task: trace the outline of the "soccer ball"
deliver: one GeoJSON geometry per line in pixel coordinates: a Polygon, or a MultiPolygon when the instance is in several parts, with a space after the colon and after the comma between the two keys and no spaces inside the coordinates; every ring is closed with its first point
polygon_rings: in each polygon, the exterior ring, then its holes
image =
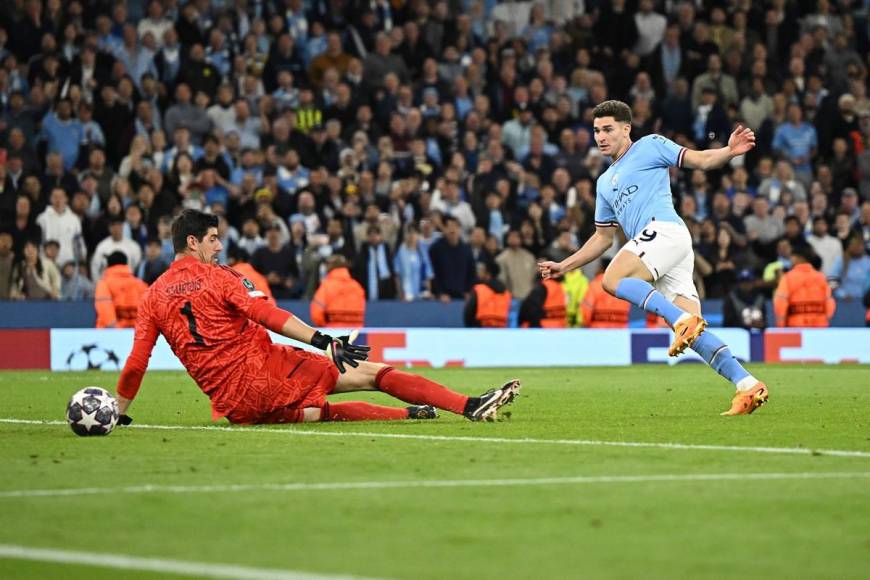
{"type": "Polygon", "coordinates": [[[113,430],[119,420],[119,409],[116,399],[107,391],[98,387],[90,386],[80,390],[73,395],[67,406],[66,417],[73,432],[80,436],[107,435],[113,430]]]}

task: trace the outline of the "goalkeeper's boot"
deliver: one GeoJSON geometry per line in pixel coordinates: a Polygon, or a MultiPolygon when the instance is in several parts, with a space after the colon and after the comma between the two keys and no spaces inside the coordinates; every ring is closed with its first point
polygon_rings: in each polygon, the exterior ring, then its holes
{"type": "Polygon", "coordinates": [[[411,406],[407,407],[408,415],[408,419],[421,420],[435,419],[438,418],[437,408],[429,405],[421,405],[419,406],[411,406]]]}
{"type": "Polygon", "coordinates": [[[722,416],[747,415],[752,413],[759,407],[768,401],[769,393],[767,386],[764,383],[760,382],[748,391],[738,391],[732,400],[731,407],[728,411],[721,413],[722,416]]]}
{"type": "Polygon", "coordinates": [[[677,321],[674,327],[674,340],[668,351],[670,356],[676,356],[682,353],[693,344],[698,337],[703,333],[708,323],[700,316],[691,314],[677,321]]]}
{"type": "Polygon", "coordinates": [[[504,384],[503,386],[497,389],[491,389],[479,397],[469,399],[464,412],[464,416],[472,421],[495,421],[497,417],[497,413],[500,408],[511,403],[517,395],[521,385],[519,380],[513,379],[504,384]]]}

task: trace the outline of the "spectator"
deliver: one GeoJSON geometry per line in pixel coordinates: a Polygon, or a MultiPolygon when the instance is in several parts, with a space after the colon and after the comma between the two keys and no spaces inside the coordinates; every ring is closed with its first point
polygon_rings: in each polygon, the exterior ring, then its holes
{"type": "Polygon", "coordinates": [[[376,225],[372,225],[367,228],[366,235],[366,240],[361,246],[358,259],[354,269],[354,278],[363,286],[367,300],[391,299],[396,297],[396,285],[392,268],[392,254],[387,244],[384,242],[380,227],[376,225]]]}
{"type": "Polygon", "coordinates": [[[321,86],[325,72],[330,69],[335,69],[341,77],[345,75],[349,67],[352,57],[343,50],[341,35],[337,32],[331,32],[327,34],[327,43],[326,50],[311,61],[308,73],[310,81],[317,87],[321,86]]]}
{"type": "Polygon", "coordinates": [[[96,328],[131,328],[135,326],[139,303],[147,290],[147,284],[133,275],[127,263],[127,257],[123,252],[117,251],[109,255],[106,260],[107,268],[97,283],[95,291],[96,328]]]}
{"type": "Polygon", "coordinates": [[[522,239],[519,231],[513,230],[508,232],[506,248],[500,253],[496,259],[500,272],[500,279],[506,286],[512,295],[519,300],[525,299],[532,290],[538,271],[534,254],[522,247],[522,239]]]}
{"type": "Polygon", "coordinates": [[[109,235],[98,243],[93,253],[91,264],[91,279],[99,280],[107,266],[108,256],[116,252],[122,252],[127,258],[126,264],[134,271],[138,269],[142,258],[142,252],[139,244],[124,235],[125,219],[120,215],[109,218],[109,235]]]}
{"type": "Polygon", "coordinates": [[[405,229],[404,241],[396,251],[393,268],[396,275],[400,299],[408,302],[431,297],[431,287],[433,274],[428,252],[419,244],[419,229],[410,223],[405,229]]]}
{"type": "Polygon", "coordinates": [[[821,261],[821,271],[829,280],[836,279],[835,269],[837,263],[842,262],[843,252],[843,247],[838,239],[828,234],[828,223],[823,216],[817,216],[812,219],[812,233],[807,237],[807,241],[821,261]]]}
{"type": "Polygon", "coordinates": [[[475,262],[470,248],[461,238],[461,227],[457,219],[449,217],[444,220],[444,235],[432,244],[429,251],[433,269],[433,293],[443,302],[448,302],[453,299],[466,299],[476,278],[475,262]]]}
{"type": "Polygon", "coordinates": [[[0,300],[10,300],[12,289],[12,276],[15,265],[15,255],[13,251],[14,240],[10,232],[6,231],[0,231],[0,300]]]}
{"type": "Polygon", "coordinates": [[[72,117],[72,105],[68,99],[60,99],[57,104],[55,110],[48,112],[42,120],[41,138],[46,142],[48,152],[61,154],[64,169],[68,171],[74,167],[77,161],[79,153],[79,144],[83,138],[83,129],[81,123],[76,119],[72,117]]]}
{"type": "Polygon", "coordinates": [[[316,326],[348,328],[361,327],[365,325],[366,298],[365,291],[362,285],[351,277],[346,259],[342,255],[338,254],[328,258],[326,262],[327,274],[316,291],[310,305],[310,313],[312,321],[316,326]]]}
{"type": "Polygon", "coordinates": [[[375,51],[366,57],[363,64],[364,68],[363,82],[372,89],[378,89],[382,88],[385,76],[389,73],[396,74],[402,84],[408,82],[409,78],[407,67],[401,57],[392,53],[392,42],[386,33],[381,32],[377,34],[375,45],[375,51]]]}
{"type": "Polygon", "coordinates": [[[783,157],[793,166],[796,174],[806,181],[811,177],[811,167],[810,160],[815,156],[818,145],[818,139],[816,130],[811,124],[804,121],[802,107],[796,103],[790,103],[787,110],[787,122],[780,125],[776,128],[772,145],[774,152],[783,157]]]}
{"type": "Polygon", "coordinates": [[[692,104],[694,109],[702,104],[702,95],[705,88],[716,96],[717,100],[724,109],[738,104],[739,98],[736,80],[730,75],[722,71],[722,60],[718,54],[711,54],[707,59],[707,71],[696,78],[692,85],[692,104]]]}
{"type": "Polygon", "coordinates": [[[12,274],[12,286],[10,294],[12,299],[45,300],[57,300],[60,295],[61,279],[57,266],[50,260],[44,259],[39,256],[39,248],[35,241],[30,240],[25,243],[23,253],[15,267],[12,274]]]}
{"type": "Polygon", "coordinates": [[[811,262],[814,257],[812,250],[808,245],[794,250],[791,257],[794,267],[782,276],[777,286],[774,297],[774,310],[778,327],[827,327],[836,307],[830,288],[823,274],[815,270],[811,262]]]}
{"type": "Polygon", "coordinates": [[[147,34],[151,34],[158,46],[162,45],[165,33],[172,28],[173,25],[171,20],[165,17],[163,10],[163,3],[159,0],[151,0],[147,5],[147,17],[139,21],[137,28],[138,35],[140,40],[147,34]]]}
{"type": "Polygon", "coordinates": [[[50,199],[51,203],[42,214],[37,217],[36,224],[41,228],[43,241],[54,240],[61,244],[58,259],[61,264],[75,259],[76,252],[79,252],[79,260],[83,259],[86,253],[85,246],[82,237],[81,224],[80,219],[69,209],[67,193],[61,188],[57,187],[51,191],[50,199]]]}
{"type": "Polygon", "coordinates": [[[161,241],[157,238],[150,238],[146,245],[145,254],[145,258],[140,262],[136,272],[136,276],[150,286],[168,269],[170,264],[166,261],[162,253],[162,246],[161,241]]]}
{"type": "MultiPolygon", "coordinates": [[[[177,129],[182,128],[187,130],[193,144],[201,143],[204,136],[211,130],[212,122],[207,113],[191,102],[192,96],[190,85],[180,81],[175,90],[175,97],[176,103],[167,109],[163,125],[167,134],[175,136],[177,129]]],[[[176,136],[176,148],[187,147],[188,143],[181,137],[183,145],[180,145],[176,136]]],[[[169,163],[172,160],[170,156],[169,163]]]]}
{"type": "Polygon", "coordinates": [[[737,285],[730,290],[723,301],[723,327],[736,327],[748,329],[763,329],[767,327],[767,319],[764,294],[757,285],[755,276],[751,269],[743,269],[736,276],[737,285]]]}
{"type": "Polygon", "coordinates": [[[862,238],[857,234],[853,234],[848,239],[844,252],[832,268],[832,276],[838,283],[835,293],[837,300],[860,301],[870,288],[870,257],[866,254],[862,238]]]}
{"type": "Polygon", "coordinates": [[[653,0],[640,0],[639,5],[639,10],[634,16],[636,26],[638,33],[638,39],[633,51],[641,57],[647,57],[655,50],[662,41],[664,37],[667,24],[667,20],[665,16],[654,11],[654,4],[653,0]]]}
{"type": "Polygon", "coordinates": [[[61,269],[61,285],[60,300],[84,300],[93,298],[95,293],[95,285],[88,276],[88,268],[86,264],[82,263],[77,266],[74,262],[66,262],[61,269]]]}
{"type": "Polygon", "coordinates": [[[507,328],[512,298],[511,294],[499,279],[499,266],[490,260],[477,264],[477,276],[479,281],[474,286],[466,302],[464,310],[464,322],[466,327],[497,328],[507,328]]]}
{"type": "Polygon", "coordinates": [[[298,266],[292,250],[284,240],[281,227],[272,223],[266,230],[266,245],[256,250],[251,258],[251,265],[266,278],[273,295],[277,299],[289,299],[292,295],[292,291],[299,276],[298,266]]]}

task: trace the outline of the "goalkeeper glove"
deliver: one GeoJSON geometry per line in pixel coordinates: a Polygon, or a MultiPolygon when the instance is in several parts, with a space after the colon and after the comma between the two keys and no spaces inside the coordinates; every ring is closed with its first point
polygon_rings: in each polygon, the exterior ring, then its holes
{"type": "Polygon", "coordinates": [[[121,414],[119,417],[117,424],[122,426],[126,426],[130,425],[133,421],[131,417],[130,416],[125,414],[121,414]]]}
{"type": "Polygon", "coordinates": [[[349,335],[334,337],[328,336],[316,331],[311,340],[312,345],[325,351],[326,356],[330,357],[339,370],[342,374],[346,372],[345,364],[355,368],[359,366],[359,361],[364,361],[368,358],[368,354],[370,350],[370,346],[364,346],[354,345],[353,343],[359,332],[355,330],[349,335]]]}

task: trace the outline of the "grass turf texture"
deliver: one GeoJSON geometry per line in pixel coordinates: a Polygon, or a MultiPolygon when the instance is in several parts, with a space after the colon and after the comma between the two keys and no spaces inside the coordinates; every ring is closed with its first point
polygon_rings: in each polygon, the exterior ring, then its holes
{"type": "MultiPolygon", "coordinates": [[[[0,498],[0,544],[7,544],[381,578],[865,578],[870,566],[870,479],[646,482],[494,487],[425,488],[117,494],[56,497],[0,498]]],[[[282,432],[238,433],[120,428],[105,438],[78,438],[64,425],[0,424],[0,491],[123,486],[491,479],[668,474],[870,472],[870,458],[722,451],[291,435],[282,430],[389,433],[478,437],[594,440],[835,449],[870,451],[870,372],[866,366],[752,367],[772,388],[771,402],[751,417],[719,418],[732,396],[727,383],[698,364],[678,368],[430,370],[421,373],[468,393],[477,393],[515,375],[523,380],[522,395],[509,410],[511,419],[492,424],[474,424],[449,414],[428,422],[322,424],[280,427],[282,432]]],[[[116,373],[0,373],[0,418],[62,420],[66,400],[77,388],[92,384],[113,389],[116,373]]],[[[209,425],[207,400],[183,373],[149,373],[131,412],[138,424],[209,425]]],[[[163,575],[91,567],[0,559],[1,578],[157,578],[163,575]]],[[[337,396],[394,404],[381,394],[337,396]]]]}

